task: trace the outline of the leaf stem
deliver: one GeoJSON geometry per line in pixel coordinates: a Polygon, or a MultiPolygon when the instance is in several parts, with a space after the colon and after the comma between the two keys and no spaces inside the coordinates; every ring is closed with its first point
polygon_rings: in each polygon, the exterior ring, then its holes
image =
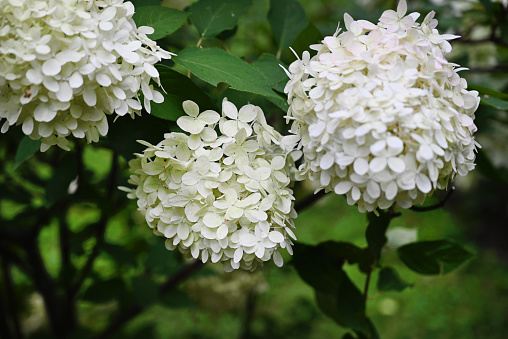
{"type": "Polygon", "coordinates": [[[368,291],[371,279],[372,271],[372,267],[370,267],[366,274],[366,278],[364,287],[364,291],[363,296],[364,296],[364,300],[367,301],[368,295],[368,291]]]}
{"type": "Polygon", "coordinates": [[[440,201],[436,204],[428,206],[412,206],[410,209],[413,211],[419,212],[423,212],[435,210],[443,207],[449,199],[455,190],[455,186],[451,186],[445,197],[440,201]]]}

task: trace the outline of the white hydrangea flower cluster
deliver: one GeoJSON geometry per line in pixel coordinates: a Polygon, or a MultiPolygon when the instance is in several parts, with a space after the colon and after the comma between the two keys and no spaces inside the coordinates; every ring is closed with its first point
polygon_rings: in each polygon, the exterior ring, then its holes
{"type": "Polygon", "coordinates": [[[64,149],[68,149],[68,136],[72,134],[76,138],[86,138],[88,142],[97,142],[100,134],[105,135],[109,129],[106,115],[115,113],[120,116],[139,114],[142,107],[138,96],[139,88],[143,92],[145,109],[150,112],[150,101],[162,102],[164,97],[149,84],[151,78],[159,83],[159,74],[153,65],[162,59],[169,59],[171,54],[157,46],[146,34],[153,34],[153,28],[144,26],[137,28],[132,18],[135,9],[132,3],[121,0],[85,0],[79,1],[57,0],[46,1],[38,0],[0,0],[0,121],[6,119],[0,131],[4,133],[13,125],[22,125],[22,132],[34,139],[42,139],[41,152],[55,144],[64,149]]]}
{"type": "Polygon", "coordinates": [[[165,139],[155,146],[141,140],[148,148],[129,163],[133,174],[128,182],[138,187],[134,189],[121,188],[129,192],[128,198],[137,199],[139,209],[145,212],[146,221],[156,234],[167,238],[166,247],[171,250],[177,248],[184,254],[203,261],[222,262],[226,271],[237,269],[253,270],[261,263],[273,259],[276,265],[280,266],[284,263],[278,248],[285,248],[292,255],[291,238],[295,240],[293,219],[296,215],[293,205],[293,191],[289,188],[292,159],[291,152],[294,146],[294,136],[284,137],[267,124],[263,112],[259,107],[249,104],[239,109],[232,103],[224,99],[222,106],[222,118],[217,112],[209,110],[200,113],[198,105],[191,101],[184,101],[183,108],[188,115],[180,117],[177,121],[179,127],[190,134],[173,132],[165,134],[165,139]],[[218,136],[215,129],[217,125],[222,135],[218,136]]]}
{"type": "Polygon", "coordinates": [[[421,24],[417,23],[418,13],[406,14],[406,1],[400,1],[396,11],[388,10],[383,13],[377,25],[363,20],[355,21],[345,13],[346,32],[325,37],[322,44],[310,46],[319,53],[311,59],[308,52],[304,52],[302,59],[291,64],[287,73],[290,79],[285,88],[290,106],[287,118],[293,120],[291,132],[301,137],[300,145],[303,149],[304,163],[300,168],[302,176],[307,176],[326,190],[346,195],[349,205],[357,204],[361,212],[388,208],[395,203],[404,208],[420,203],[437,189],[445,189],[456,174],[465,175],[474,168],[475,150],[479,146],[472,135],[477,129],[473,121],[479,102],[478,91],[466,91],[467,83],[456,73],[464,69],[446,60],[445,55],[452,50],[448,41],[457,37],[449,34],[440,35],[436,29],[437,23],[433,11],[429,13],[421,24]]]}

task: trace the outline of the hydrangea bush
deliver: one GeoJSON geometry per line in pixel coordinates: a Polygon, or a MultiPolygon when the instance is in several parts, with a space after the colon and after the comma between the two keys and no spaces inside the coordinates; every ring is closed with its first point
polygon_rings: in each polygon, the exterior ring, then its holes
{"type": "Polygon", "coordinates": [[[153,65],[162,59],[169,59],[172,55],[159,47],[146,35],[154,32],[152,27],[137,27],[132,18],[135,9],[132,3],[121,0],[51,1],[27,0],[20,1],[0,0],[0,15],[2,22],[0,33],[0,122],[4,120],[0,131],[5,134],[11,125],[21,125],[23,133],[34,139],[42,139],[41,152],[55,144],[68,151],[68,137],[85,138],[89,142],[98,142],[99,134],[106,135],[108,131],[107,114],[130,115],[140,114],[142,107],[138,91],[142,89],[145,109],[150,113],[150,101],[162,102],[164,97],[149,84],[152,79],[159,83],[159,74],[153,65]]]}
{"type": "Polygon", "coordinates": [[[418,13],[407,14],[406,1],[399,1],[397,11],[388,10],[383,13],[377,25],[364,20],[355,20],[346,13],[344,19],[346,30],[324,38],[322,44],[310,46],[318,53],[311,58],[308,52],[303,52],[303,57],[290,65],[288,75],[290,79],[285,88],[290,104],[288,114],[292,122],[291,132],[301,137],[300,145],[303,149],[304,161],[299,173],[307,176],[325,190],[347,195],[349,205],[357,204],[361,212],[388,208],[395,203],[404,209],[420,203],[437,189],[446,189],[449,182],[458,174],[464,176],[474,168],[475,150],[479,146],[472,135],[477,129],[473,121],[480,100],[477,91],[468,91],[466,80],[457,75],[463,68],[446,60],[446,54],[451,51],[450,40],[458,37],[450,34],[439,34],[434,12],[430,12],[421,23],[417,23],[418,13]]]}
{"type": "Polygon", "coordinates": [[[129,182],[137,187],[132,190],[127,189],[130,198],[137,199],[138,208],[144,212],[147,223],[157,235],[167,238],[166,247],[171,250],[178,248],[182,253],[205,262],[222,262],[226,271],[241,268],[253,271],[260,263],[273,259],[277,266],[282,266],[283,262],[279,249],[284,247],[291,255],[294,224],[292,218],[297,217],[293,205],[293,191],[289,188],[292,163],[290,140],[285,139],[267,123],[261,108],[253,105],[245,105],[239,109],[231,102],[225,100],[222,104],[222,117],[215,111],[207,110],[200,113],[198,105],[191,101],[184,101],[183,106],[186,115],[177,120],[178,125],[185,133],[173,132],[165,135],[165,139],[155,146],[141,141],[148,148],[129,163],[133,174],[129,182]],[[220,131],[220,136],[214,131],[217,125],[220,131]]]}
{"type": "MultiPolygon", "coordinates": [[[[118,0],[0,0],[0,259],[2,293],[8,297],[0,305],[0,337],[31,337],[28,329],[21,332],[17,323],[38,326],[33,335],[66,339],[72,337],[142,337],[158,325],[176,336],[199,336],[194,322],[181,321],[177,329],[151,317],[165,308],[193,307],[186,302],[187,292],[199,301],[195,304],[218,313],[219,310],[229,309],[227,321],[213,317],[213,329],[206,337],[278,337],[292,329],[291,335],[305,337],[310,329],[318,338],[330,324],[315,316],[315,306],[349,332],[343,338],[379,338],[374,321],[392,321],[387,317],[370,318],[385,291],[402,291],[418,281],[410,271],[431,276],[452,272],[473,256],[471,252],[451,239],[428,239],[431,234],[446,235],[454,227],[448,218],[437,226],[413,212],[440,209],[453,191],[442,200],[438,194],[424,206],[417,206],[437,190],[450,188],[450,181],[469,173],[478,162],[478,171],[493,179],[492,184],[507,181],[498,161],[491,162],[492,132],[507,119],[497,110],[508,110],[505,77],[486,77],[492,71],[503,72],[508,43],[508,10],[502,2],[481,1],[453,20],[464,20],[470,28],[461,30],[456,21],[441,20],[440,31],[433,11],[420,20],[418,12],[408,14],[405,1],[396,10],[381,11],[395,4],[390,0],[341,2],[345,7],[327,6],[326,16],[313,14],[308,19],[304,9],[311,0],[196,0],[187,9],[168,8],[177,1],[118,0]],[[477,65],[471,59],[459,62],[477,69],[465,73],[469,82],[458,76],[465,69],[452,62],[450,41],[459,38],[451,32],[465,36],[454,43],[454,53],[485,42],[476,32],[488,31],[493,63],[477,65]],[[21,293],[40,295],[49,325],[33,325],[23,309],[21,293]],[[334,22],[345,13],[366,13],[362,21],[345,14],[345,31],[326,28],[331,17],[334,22]],[[299,295],[302,281],[315,291],[316,303],[308,301],[309,294],[299,295]],[[356,208],[348,208],[346,202],[366,213],[366,223],[358,221],[356,208]],[[475,140],[476,124],[481,127],[483,150],[475,140]],[[122,333],[118,331],[137,315],[147,311],[122,333]],[[206,267],[193,282],[181,284],[200,269],[206,267]],[[406,219],[395,225],[391,220],[401,215],[406,219]],[[94,144],[68,143],[75,138],[94,144]],[[107,122],[128,114],[110,127],[107,122]],[[416,230],[423,223],[428,231],[416,230]]],[[[485,196],[474,191],[476,176],[469,176],[469,186],[458,183],[450,213],[459,205],[476,206],[482,219],[486,216],[477,200],[464,200],[467,195],[485,196]]],[[[504,202],[491,190],[485,205],[504,202]]],[[[188,312],[171,313],[170,320],[182,319],[188,312]]],[[[482,321],[493,315],[480,309],[482,321]]],[[[404,311],[410,312],[410,306],[402,302],[404,311]]]]}

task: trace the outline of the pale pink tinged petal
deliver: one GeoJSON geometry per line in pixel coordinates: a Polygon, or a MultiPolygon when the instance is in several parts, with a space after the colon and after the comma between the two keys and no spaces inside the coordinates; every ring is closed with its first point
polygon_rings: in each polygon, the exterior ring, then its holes
{"type": "Polygon", "coordinates": [[[86,86],[88,87],[84,87],[83,92],[83,98],[86,104],[91,107],[96,105],[97,101],[97,97],[95,92],[93,88],[86,86]]]}
{"type": "Polygon", "coordinates": [[[387,164],[387,159],[383,157],[376,157],[370,161],[369,167],[370,169],[373,173],[377,173],[382,171],[386,168],[387,164]]]}
{"type": "Polygon", "coordinates": [[[350,14],[346,13],[344,15],[344,23],[347,30],[350,30],[350,26],[353,21],[354,23],[354,20],[350,14]]]}
{"type": "Polygon", "coordinates": [[[228,228],[226,224],[222,224],[217,230],[217,239],[223,239],[227,237],[228,233],[228,228]]]}
{"type": "Polygon", "coordinates": [[[198,116],[198,120],[205,124],[209,125],[217,123],[220,119],[220,115],[216,112],[211,110],[208,110],[203,112],[198,116]]]}
{"type": "Polygon", "coordinates": [[[46,60],[42,66],[42,71],[44,75],[49,76],[53,76],[58,74],[61,70],[61,63],[55,59],[48,59],[50,60],[46,60]]]}
{"type": "Polygon", "coordinates": [[[401,158],[392,157],[388,159],[388,165],[389,167],[393,172],[400,173],[404,172],[406,168],[405,163],[401,158]]]}
{"type": "Polygon", "coordinates": [[[37,85],[42,83],[44,78],[41,72],[35,69],[30,69],[26,72],[26,76],[27,80],[33,84],[37,85]]]}
{"type": "Polygon", "coordinates": [[[336,194],[344,194],[350,191],[353,186],[351,182],[347,181],[342,181],[335,185],[335,186],[334,190],[336,194]]]}
{"type": "Polygon", "coordinates": [[[256,118],[258,114],[258,108],[253,105],[249,104],[244,106],[239,110],[239,115],[238,119],[243,122],[248,123],[256,119],[256,118]]]}
{"type": "Polygon", "coordinates": [[[22,126],[22,130],[25,135],[30,135],[32,132],[34,127],[34,123],[32,117],[28,116],[24,119],[24,121],[22,126]]]}
{"type": "Polygon", "coordinates": [[[353,168],[355,172],[359,175],[363,175],[367,173],[369,169],[369,164],[367,160],[363,158],[357,158],[354,162],[353,168]]]}
{"type": "Polygon", "coordinates": [[[240,262],[243,256],[243,249],[240,247],[235,250],[233,258],[233,262],[238,263],[240,262]]]}
{"type": "Polygon", "coordinates": [[[61,82],[60,83],[60,88],[58,92],[56,92],[56,96],[60,102],[66,102],[70,101],[73,97],[73,91],[71,87],[68,82],[64,81],[63,81],[61,82]]]}
{"type": "Polygon", "coordinates": [[[425,175],[421,173],[418,173],[416,177],[416,183],[417,187],[420,191],[424,193],[428,193],[431,191],[432,187],[432,185],[430,179],[425,175]]]}
{"type": "Polygon", "coordinates": [[[207,227],[211,228],[215,228],[223,224],[224,222],[224,218],[221,216],[217,214],[212,212],[207,212],[203,218],[203,222],[207,227]]]}
{"type": "Polygon", "coordinates": [[[400,0],[397,7],[397,14],[399,18],[401,18],[406,14],[407,10],[407,5],[406,0],[400,0]]]}
{"type": "Polygon", "coordinates": [[[385,195],[388,200],[393,200],[397,194],[398,190],[398,188],[397,184],[393,181],[391,181],[387,186],[385,191],[385,195]]]}
{"type": "Polygon", "coordinates": [[[247,233],[241,233],[239,237],[239,241],[242,246],[251,247],[249,246],[254,246],[258,241],[257,237],[255,235],[247,233]]]}
{"type": "Polygon", "coordinates": [[[223,112],[227,117],[231,119],[236,120],[238,119],[238,110],[234,104],[226,100],[224,100],[222,104],[222,108],[223,112]]]}
{"type": "Polygon", "coordinates": [[[371,197],[375,199],[379,197],[381,192],[380,189],[379,185],[375,182],[371,180],[371,181],[368,182],[367,187],[367,192],[371,197]]]}
{"type": "Polygon", "coordinates": [[[283,266],[283,260],[282,256],[278,251],[274,251],[273,254],[273,260],[276,266],[281,267],[283,266]]]}
{"type": "Polygon", "coordinates": [[[320,162],[320,167],[324,170],[331,168],[334,165],[335,161],[335,157],[333,153],[332,152],[328,152],[321,157],[320,162]]]}
{"type": "Polygon", "coordinates": [[[203,130],[204,126],[204,125],[197,121],[193,118],[188,116],[181,116],[177,121],[177,125],[183,130],[192,134],[198,134],[203,130]]]}
{"type": "Polygon", "coordinates": [[[177,234],[180,239],[184,240],[188,238],[190,231],[188,225],[182,223],[178,225],[177,230],[177,234]]]}

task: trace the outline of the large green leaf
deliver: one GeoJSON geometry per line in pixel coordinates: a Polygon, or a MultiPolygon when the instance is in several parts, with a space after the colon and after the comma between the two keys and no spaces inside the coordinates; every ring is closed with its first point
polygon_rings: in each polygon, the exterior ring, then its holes
{"type": "Polygon", "coordinates": [[[493,107],[500,110],[508,110],[508,101],[503,100],[495,97],[487,97],[483,96],[482,95],[480,103],[485,105],[493,107]]]}
{"type": "Polygon", "coordinates": [[[27,136],[24,136],[21,140],[16,152],[15,159],[15,168],[27,160],[33,155],[40,149],[41,141],[39,140],[33,140],[27,136]]]}
{"type": "Polygon", "coordinates": [[[491,180],[495,180],[503,182],[507,182],[508,181],[505,175],[497,168],[494,165],[486,153],[482,149],[478,149],[476,160],[476,168],[484,175],[491,180]]]}
{"type": "Polygon", "coordinates": [[[172,8],[157,6],[144,6],[137,9],[133,17],[133,18],[137,26],[149,26],[154,28],[154,33],[148,36],[153,40],[158,40],[173,33],[183,25],[187,19],[188,13],[183,12],[172,8]]]}
{"type": "Polygon", "coordinates": [[[508,94],[501,92],[485,86],[473,84],[468,84],[468,89],[471,90],[476,90],[482,94],[485,95],[502,99],[508,99],[508,94]]]}
{"type": "Polygon", "coordinates": [[[315,289],[317,303],[322,311],[340,325],[364,333],[369,333],[371,338],[377,338],[377,334],[375,329],[365,313],[365,300],[362,294],[342,269],[343,260],[338,260],[330,255],[326,249],[322,246],[311,246],[298,243],[294,247],[294,252],[292,263],[300,276],[304,281],[315,289]]]}
{"type": "Polygon", "coordinates": [[[400,259],[407,267],[420,274],[433,275],[450,272],[458,267],[465,262],[473,257],[472,253],[466,250],[461,246],[447,240],[438,240],[436,241],[424,241],[410,244],[400,247],[397,252],[400,259]]]}
{"type": "Polygon", "coordinates": [[[241,91],[249,92],[268,97],[279,97],[271,88],[270,84],[256,68],[237,57],[223,50],[216,48],[203,49],[195,47],[189,47],[180,52],[178,56],[173,58],[176,63],[190,70],[196,76],[202,80],[215,86],[220,82],[224,82],[230,85],[234,89],[241,91]]]}
{"type": "Polygon", "coordinates": [[[405,282],[401,279],[394,268],[390,267],[383,267],[379,273],[379,279],[378,277],[377,287],[379,291],[395,291],[400,292],[407,288],[413,285],[405,282]]]}
{"type": "Polygon", "coordinates": [[[164,102],[160,103],[151,103],[151,114],[157,117],[168,120],[175,121],[181,116],[185,114],[182,107],[182,103],[187,100],[191,100],[198,104],[201,110],[205,110],[209,109],[216,110],[216,107],[206,93],[200,88],[190,79],[167,66],[161,65],[157,65],[162,86],[165,92],[161,91],[161,93],[164,97],[164,102]]]}
{"type": "Polygon", "coordinates": [[[270,9],[268,15],[268,19],[277,43],[279,47],[279,53],[284,49],[288,48],[291,44],[308,25],[308,21],[304,9],[298,1],[294,0],[270,0],[270,9]]]}
{"type": "Polygon", "coordinates": [[[287,75],[284,71],[281,66],[285,67],[287,69],[288,66],[284,64],[273,55],[271,54],[264,53],[255,61],[251,64],[256,67],[260,71],[271,86],[275,90],[281,93],[284,93],[284,88],[287,83],[289,79],[287,75]]]}
{"type": "Polygon", "coordinates": [[[246,14],[252,4],[252,0],[201,0],[191,5],[190,10],[191,14],[190,19],[198,31],[201,37],[206,38],[213,37],[226,30],[234,28],[238,21],[239,17],[246,14]]]}

